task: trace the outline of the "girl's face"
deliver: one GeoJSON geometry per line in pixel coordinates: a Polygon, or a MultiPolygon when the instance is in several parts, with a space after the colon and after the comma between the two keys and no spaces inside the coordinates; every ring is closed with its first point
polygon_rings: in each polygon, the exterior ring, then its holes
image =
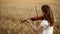
{"type": "Polygon", "coordinates": [[[44,15],[44,12],[42,12],[42,15],[44,15]]]}

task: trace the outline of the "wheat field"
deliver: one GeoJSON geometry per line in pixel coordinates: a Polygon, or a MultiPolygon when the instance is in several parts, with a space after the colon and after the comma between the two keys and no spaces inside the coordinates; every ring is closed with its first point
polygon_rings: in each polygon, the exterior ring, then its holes
{"type": "MultiPolygon", "coordinates": [[[[37,16],[36,12],[36,8],[37,10],[38,16],[41,15],[42,10],[41,12],[41,6],[46,4],[50,6],[53,12],[55,20],[54,27],[54,34],[60,34],[60,0],[0,0],[0,34],[41,34],[42,33],[42,29],[40,29],[37,31],[33,30],[33,29],[30,25],[30,24],[26,22],[22,23],[21,24],[21,19],[26,18],[30,18],[34,16],[37,16]],[[37,6],[37,8],[34,7],[37,6]]],[[[31,23],[35,26],[38,26],[41,21],[39,20],[36,21],[34,21],[31,23]],[[38,22],[39,21],[39,24],[38,22]]]]}

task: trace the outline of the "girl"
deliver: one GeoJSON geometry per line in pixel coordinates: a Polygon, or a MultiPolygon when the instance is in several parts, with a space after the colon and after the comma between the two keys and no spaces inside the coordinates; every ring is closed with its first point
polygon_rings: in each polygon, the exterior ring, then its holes
{"type": "Polygon", "coordinates": [[[42,15],[38,17],[27,18],[27,19],[22,20],[23,23],[25,21],[29,22],[33,29],[37,31],[41,28],[43,28],[43,31],[42,34],[53,34],[53,24],[54,24],[54,19],[51,8],[48,5],[43,5],[41,8],[42,9],[42,15]],[[32,25],[31,21],[35,21],[35,20],[42,20],[42,22],[39,24],[39,26],[36,28],[32,25]],[[30,21],[30,20],[32,20],[30,21]]]}

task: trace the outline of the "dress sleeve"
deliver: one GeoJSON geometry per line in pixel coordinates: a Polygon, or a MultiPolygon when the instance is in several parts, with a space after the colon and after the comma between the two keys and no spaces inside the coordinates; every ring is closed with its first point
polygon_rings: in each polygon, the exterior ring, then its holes
{"type": "Polygon", "coordinates": [[[49,25],[47,20],[43,20],[40,25],[44,27],[47,27],[49,25]]]}

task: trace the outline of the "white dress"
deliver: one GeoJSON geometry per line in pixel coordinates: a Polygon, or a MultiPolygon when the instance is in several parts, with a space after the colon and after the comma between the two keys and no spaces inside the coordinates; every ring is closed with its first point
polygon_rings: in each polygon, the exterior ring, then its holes
{"type": "Polygon", "coordinates": [[[40,25],[43,26],[43,30],[42,34],[53,34],[53,26],[47,26],[49,25],[47,20],[43,20],[40,25]]]}

